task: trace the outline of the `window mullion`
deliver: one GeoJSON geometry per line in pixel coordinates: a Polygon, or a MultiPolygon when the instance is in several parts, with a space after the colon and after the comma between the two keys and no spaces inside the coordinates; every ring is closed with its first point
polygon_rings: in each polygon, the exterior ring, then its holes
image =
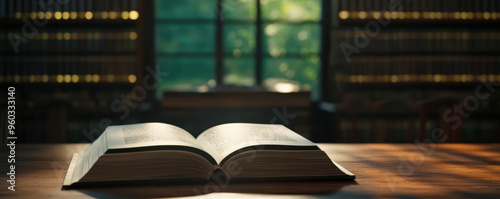
{"type": "Polygon", "coordinates": [[[224,18],[223,11],[223,0],[217,0],[216,11],[217,16],[216,19],[216,39],[215,37],[216,45],[216,49],[215,56],[216,54],[215,62],[216,60],[215,66],[216,70],[215,74],[216,78],[216,85],[223,85],[224,83],[223,79],[224,73],[224,68],[223,61],[224,57],[223,48],[223,22],[224,18]]]}
{"type": "Polygon", "coordinates": [[[262,85],[262,33],[262,24],[261,11],[260,0],[256,0],[257,7],[256,8],[256,19],[255,23],[256,27],[256,36],[255,57],[255,83],[258,87],[262,85]]]}

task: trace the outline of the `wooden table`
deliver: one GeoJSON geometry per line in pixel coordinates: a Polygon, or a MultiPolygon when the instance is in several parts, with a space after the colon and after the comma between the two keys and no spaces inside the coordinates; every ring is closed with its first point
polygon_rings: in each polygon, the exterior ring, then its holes
{"type": "Polygon", "coordinates": [[[29,145],[18,145],[16,149],[16,192],[7,191],[7,164],[6,159],[7,155],[5,151],[0,154],[3,160],[0,164],[2,169],[3,186],[0,190],[0,198],[11,196],[26,198],[82,198],[97,197],[102,198],[143,197],[170,197],[191,196],[195,198],[252,198],[265,196],[275,198],[301,198],[307,195],[311,198],[352,197],[397,197],[420,198],[438,197],[461,198],[479,197],[500,198],[500,144],[450,144],[428,145],[404,144],[320,144],[321,148],[329,154],[331,158],[355,174],[358,178],[353,182],[298,182],[276,183],[232,184],[224,187],[202,185],[148,186],[111,187],[99,187],[71,190],[61,190],[61,184],[72,154],[85,148],[88,144],[31,144],[29,145]],[[195,195],[195,193],[203,193],[205,189],[220,191],[202,195],[195,195]]]}

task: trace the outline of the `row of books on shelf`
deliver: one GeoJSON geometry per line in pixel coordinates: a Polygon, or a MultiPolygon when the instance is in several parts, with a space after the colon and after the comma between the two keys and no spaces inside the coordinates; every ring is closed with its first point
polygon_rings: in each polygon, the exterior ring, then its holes
{"type": "Polygon", "coordinates": [[[496,82],[500,81],[500,69],[498,66],[500,63],[500,58],[495,56],[354,56],[350,64],[340,64],[336,79],[341,82],[358,83],[397,83],[406,82],[425,83],[430,82],[434,83],[457,82],[476,82],[485,81],[496,82]]]}
{"type": "Polygon", "coordinates": [[[500,75],[488,74],[482,74],[477,76],[470,74],[428,74],[424,75],[408,74],[379,75],[356,75],[336,74],[336,78],[339,82],[350,83],[472,83],[484,81],[495,82],[500,82],[500,75]]]}
{"type": "MultiPolygon", "coordinates": [[[[347,118],[341,118],[339,122],[339,130],[340,132],[335,135],[336,139],[341,142],[408,142],[413,143],[417,140],[421,141],[424,139],[432,139],[431,134],[434,129],[438,127],[437,123],[433,120],[429,119],[422,124],[420,118],[387,118],[361,119],[355,120],[347,118]],[[423,127],[425,131],[424,137],[422,140],[421,130],[423,127]]],[[[464,119],[458,135],[447,135],[450,137],[453,136],[455,142],[498,142],[500,139],[499,133],[500,131],[500,127],[496,119],[471,119],[464,119]]],[[[443,132],[446,133],[455,133],[453,132],[443,132]]]]}
{"type": "Polygon", "coordinates": [[[40,89],[26,94],[26,99],[22,99],[21,103],[25,104],[29,108],[51,108],[47,106],[54,102],[58,102],[57,106],[63,107],[68,109],[68,111],[77,110],[88,110],[86,111],[96,110],[104,116],[106,112],[112,113],[109,107],[116,100],[122,100],[124,95],[130,94],[131,86],[126,86],[122,87],[104,88],[99,89],[91,88],[68,90],[54,89],[56,90],[46,89],[40,89]]]}
{"type": "Polygon", "coordinates": [[[136,83],[137,78],[135,74],[122,75],[110,74],[105,75],[95,74],[87,74],[83,75],[71,74],[60,74],[56,75],[26,75],[0,76],[0,83],[136,83]]]}
{"type": "Polygon", "coordinates": [[[436,21],[443,20],[459,20],[463,21],[468,20],[474,20],[495,21],[500,19],[500,12],[400,12],[392,11],[394,12],[384,11],[349,11],[343,10],[338,13],[338,18],[341,20],[370,20],[372,19],[379,20],[379,19],[386,20],[432,20],[436,21]]]}
{"type": "Polygon", "coordinates": [[[0,19],[20,19],[24,17],[30,19],[42,19],[69,20],[84,19],[88,20],[95,19],[108,19],[113,20],[117,19],[126,20],[137,20],[139,16],[138,9],[138,0],[112,0],[108,1],[94,0],[79,0],[49,1],[27,0],[23,1],[11,0],[5,0],[0,3],[0,19]]]}
{"type": "Polygon", "coordinates": [[[77,56],[71,57],[29,57],[21,59],[18,57],[10,58],[6,58],[0,64],[4,67],[0,67],[0,83],[135,83],[137,79],[136,74],[137,63],[135,57],[125,56],[77,56]]]}
{"type": "MultiPolygon", "coordinates": [[[[111,110],[111,104],[116,100],[121,100],[123,95],[129,94],[133,85],[132,85],[114,86],[106,87],[99,85],[99,87],[84,87],[81,89],[58,87],[39,87],[36,89],[31,89],[30,92],[24,92],[22,96],[17,97],[17,109],[22,113],[16,117],[16,121],[19,125],[19,131],[24,132],[19,138],[26,142],[50,142],[55,130],[70,133],[77,133],[71,124],[76,122],[81,124],[78,132],[83,138],[87,138],[80,132],[85,129],[99,129],[99,122],[104,118],[114,118],[117,114],[111,110]]],[[[68,133],[66,138],[62,137],[60,141],[63,142],[71,140],[68,133]]],[[[75,142],[80,142],[81,140],[72,140],[75,142]]],[[[120,106],[123,106],[123,102],[121,102],[120,106]]]]}
{"type": "MultiPolygon", "coordinates": [[[[366,115],[415,115],[419,114],[424,106],[438,104],[442,108],[453,108],[453,104],[461,104],[470,96],[475,94],[475,88],[470,89],[463,89],[463,91],[450,91],[435,89],[408,89],[404,91],[381,90],[359,91],[353,91],[344,93],[342,102],[338,104],[338,111],[343,114],[366,115]]],[[[496,109],[500,108],[500,92],[492,92],[487,100],[481,100],[478,105],[476,114],[487,113],[492,109],[496,109]]]]}
{"type": "MultiPolygon", "coordinates": [[[[95,115],[96,114],[102,114],[106,111],[111,112],[109,108],[114,99],[122,99],[118,96],[115,98],[93,100],[73,99],[68,100],[64,99],[66,104],[61,104],[62,106],[66,106],[66,108],[80,111],[85,109],[87,111],[92,112],[92,110],[96,110],[99,109],[102,111],[96,111],[95,115]]],[[[41,102],[37,101],[30,101],[32,100],[28,101],[26,106],[29,108],[35,107],[39,107],[41,102]]],[[[55,100],[61,100],[59,99],[52,99],[55,100]]]]}
{"type": "Polygon", "coordinates": [[[441,19],[448,20],[496,20],[500,18],[500,2],[493,0],[398,0],[394,1],[384,0],[363,0],[359,1],[343,0],[338,0],[336,5],[339,7],[338,18],[342,20],[355,19],[376,19],[380,18],[401,19],[422,20],[420,19],[441,20],[441,19]]]}
{"type": "MultiPolygon", "coordinates": [[[[12,45],[0,45],[0,53],[33,54],[33,53],[40,54],[81,54],[83,53],[88,54],[95,53],[104,54],[112,52],[117,54],[122,53],[134,53],[136,49],[136,44],[137,34],[135,30],[130,28],[122,29],[80,29],[58,29],[54,30],[48,29],[41,30],[31,38],[24,43],[18,45],[14,43],[18,49],[17,53],[12,45]]],[[[9,30],[0,33],[0,41],[5,44],[11,44],[9,37],[9,30]]]]}
{"type": "Polygon", "coordinates": [[[355,41],[361,42],[363,48],[361,50],[362,54],[373,53],[462,53],[493,53],[498,54],[500,51],[500,32],[492,30],[484,30],[479,31],[468,29],[454,29],[456,30],[433,28],[432,30],[410,29],[392,29],[382,30],[376,37],[369,37],[365,31],[359,32],[352,29],[341,28],[333,30],[334,40],[333,44],[337,47],[346,48],[341,46],[347,44],[356,47],[355,41]]]}
{"type": "MultiPolygon", "coordinates": [[[[111,87],[104,89],[97,89],[88,88],[80,90],[72,90],[57,88],[44,88],[31,91],[24,96],[17,98],[18,105],[17,109],[24,113],[15,119],[19,126],[19,131],[24,133],[19,137],[25,142],[49,142],[52,140],[45,140],[53,135],[54,126],[64,133],[61,142],[80,142],[86,140],[91,142],[88,132],[89,133],[101,128],[101,123],[103,119],[109,119],[115,122],[124,122],[118,118],[120,114],[112,111],[111,105],[116,101],[121,101],[115,106],[129,106],[123,97],[131,93],[131,86],[124,86],[122,87],[111,87]]],[[[132,120],[134,119],[131,115],[127,120],[132,120]]],[[[99,135],[90,135],[94,137],[99,135]]]]}

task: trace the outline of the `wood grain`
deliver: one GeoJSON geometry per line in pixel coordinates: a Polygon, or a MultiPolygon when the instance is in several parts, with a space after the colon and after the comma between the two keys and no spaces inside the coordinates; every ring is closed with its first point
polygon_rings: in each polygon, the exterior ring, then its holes
{"type": "MultiPolygon", "coordinates": [[[[224,186],[212,185],[182,185],[178,184],[164,185],[143,185],[120,187],[100,187],[66,190],[61,190],[61,184],[72,154],[85,148],[88,144],[34,144],[32,145],[18,145],[16,151],[16,192],[7,191],[7,182],[0,190],[0,197],[43,198],[120,198],[125,197],[156,198],[190,196],[194,198],[251,198],[260,197],[283,198],[301,198],[305,196],[312,198],[351,197],[385,197],[432,198],[439,197],[460,198],[481,197],[498,198],[500,194],[500,144],[444,144],[432,145],[400,144],[320,144],[321,148],[334,160],[355,174],[357,178],[355,182],[297,182],[275,183],[269,182],[246,184],[231,184],[224,186]],[[196,195],[201,193],[211,193],[207,195],[196,195]]],[[[7,163],[2,160],[1,167],[3,172],[7,173],[7,163]]],[[[6,157],[6,152],[2,151],[1,156],[6,157]]],[[[2,175],[5,180],[8,175],[2,175]]]]}

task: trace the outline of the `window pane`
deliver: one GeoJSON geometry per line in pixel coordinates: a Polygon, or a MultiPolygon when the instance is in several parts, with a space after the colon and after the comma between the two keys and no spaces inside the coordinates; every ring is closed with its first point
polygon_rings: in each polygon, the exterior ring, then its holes
{"type": "Polygon", "coordinates": [[[155,14],[157,19],[215,19],[216,13],[216,0],[155,0],[155,14]]]}
{"type": "Polygon", "coordinates": [[[213,57],[205,57],[192,56],[188,57],[162,57],[158,59],[159,66],[160,70],[163,74],[167,73],[168,75],[162,78],[161,84],[158,90],[160,91],[165,90],[196,90],[196,87],[202,85],[211,85],[215,83],[215,74],[214,61],[213,57]]]}
{"type": "Polygon", "coordinates": [[[226,54],[231,55],[235,57],[239,57],[243,54],[253,53],[255,50],[255,25],[239,24],[224,24],[224,50],[226,54]]]}
{"type": "MultiPolygon", "coordinates": [[[[263,75],[264,85],[274,90],[281,91],[284,88],[279,86],[288,84],[295,85],[292,91],[303,90],[308,90],[313,91],[316,95],[318,90],[319,65],[319,56],[315,55],[304,58],[298,57],[268,58],[264,58],[264,62],[263,75]]],[[[284,90],[289,89],[285,85],[284,90]]]]}
{"type": "Polygon", "coordinates": [[[164,53],[214,53],[215,35],[215,30],[213,24],[200,23],[202,24],[161,24],[156,26],[156,43],[155,43],[157,52],[164,53]]]}
{"type": "Polygon", "coordinates": [[[312,53],[318,53],[320,46],[320,30],[319,24],[279,24],[274,23],[270,24],[263,24],[264,38],[263,36],[264,47],[263,51],[269,54],[274,57],[277,57],[291,54],[295,55],[299,54],[304,55],[312,53]]]}
{"type": "Polygon", "coordinates": [[[319,21],[321,17],[321,0],[261,0],[262,18],[264,20],[276,20],[297,21],[310,20],[319,21]]]}
{"type": "Polygon", "coordinates": [[[235,58],[231,57],[226,57],[224,61],[224,83],[230,85],[247,86],[253,86],[255,82],[254,78],[255,74],[254,64],[255,66],[254,57],[235,58]]]}
{"type": "Polygon", "coordinates": [[[224,18],[230,20],[255,20],[256,18],[256,0],[224,0],[223,3],[224,14],[224,18]]]}

